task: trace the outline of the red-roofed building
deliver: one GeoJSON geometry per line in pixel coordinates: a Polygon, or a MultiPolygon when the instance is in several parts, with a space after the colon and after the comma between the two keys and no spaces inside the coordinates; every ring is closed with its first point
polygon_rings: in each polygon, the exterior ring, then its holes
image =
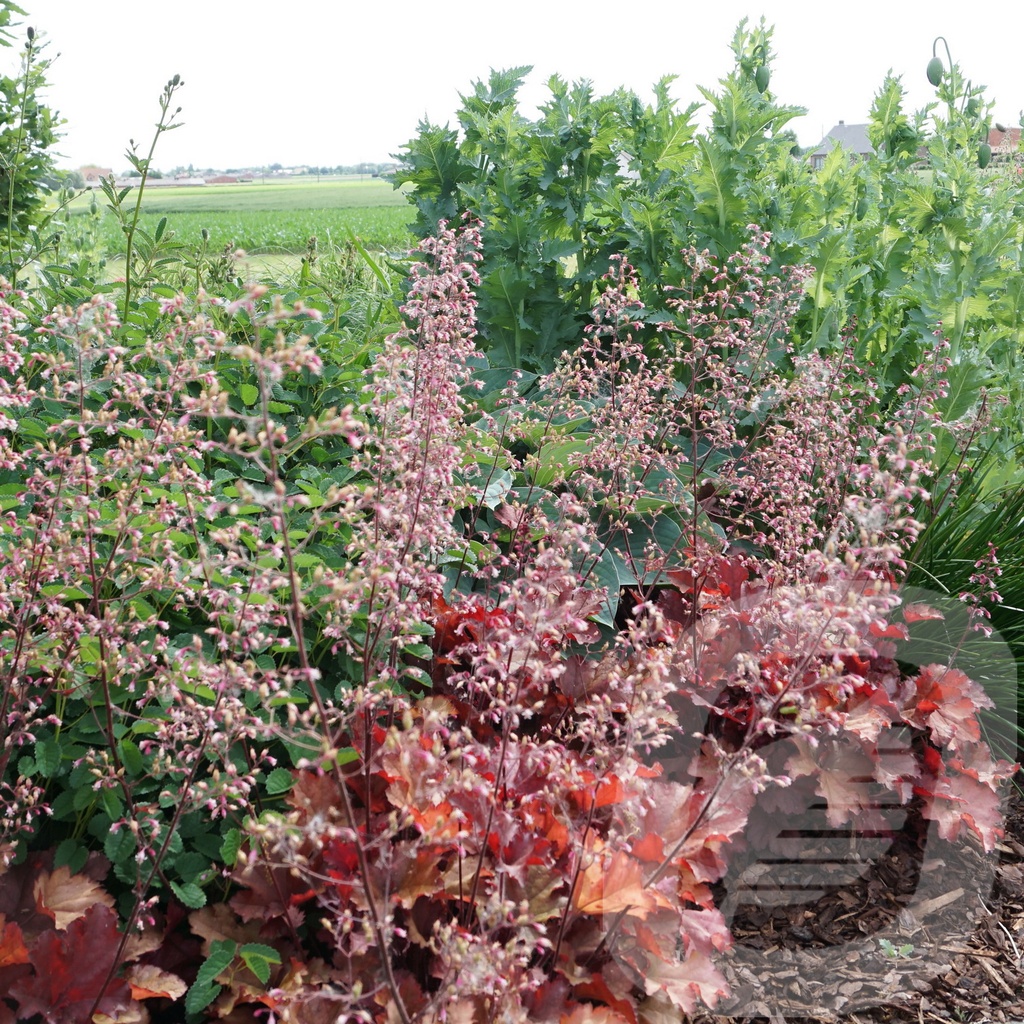
{"type": "Polygon", "coordinates": [[[86,186],[94,188],[99,187],[101,179],[113,177],[113,170],[110,168],[106,168],[93,165],[89,165],[79,168],[79,173],[81,174],[86,186]]]}
{"type": "Polygon", "coordinates": [[[1021,127],[1012,127],[1003,132],[996,128],[990,129],[988,143],[992,149],[994,155],[1012,156],[1017,153],[1020,147],[1021,127]]]}

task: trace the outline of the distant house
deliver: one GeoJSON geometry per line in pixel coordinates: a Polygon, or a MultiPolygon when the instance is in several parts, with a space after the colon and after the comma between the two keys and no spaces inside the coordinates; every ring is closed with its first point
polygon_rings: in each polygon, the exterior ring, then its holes
{"type": "MultiPolygon", "coordinates": [[[[187,177],[161,178],[148,177],[146,183],[146,188],[164,188],[180,186],[193,186],[198,185],[203,186],[207,183],[202,177],[187,177]]],[[[133,178],[124,178],[116,180],[116,188],[139,186],[141,180],[138,176],[133,178]]]]}
{"type": "Polygon", "coordinates": [[[79,168],[79,173],[81,174],[86,187],[94,188],[98,188],[102,179],[109,178],[114,174],[111,168],[100,167],[95,165],[87,165],[79,168]]]}
{"type": "Polygon", "coordinates": [[[1000,157],[1006,160],[1011,160],[1019,154],[1022,128],[1014,127],[1003,131],[993,128],[989,131],[988,143],[992,149],[993,158],[997,161],[1000,157]]]}
{"type": "Polygon", "coordinates": [[[848,125],[843,121],[839,121],[828,133],[817,148],[809,154],[808,158],[815,169],[820,169],[824,164],[826,158],[833,148],[838,146],[847,151],[852,159],[866,159],[874,154],[874,150],[869,141],[867,131],[869,126],[865,124],[854,124],[848,125]]]}

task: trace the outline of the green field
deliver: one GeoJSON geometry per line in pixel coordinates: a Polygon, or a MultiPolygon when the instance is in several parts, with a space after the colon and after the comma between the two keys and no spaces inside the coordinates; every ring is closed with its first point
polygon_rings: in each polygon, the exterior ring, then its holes
{"type": "MultiPolygon", "coordinates": [[[[306,250],[310,238],[316,237],[320,246],[343,242],[351,231],[367,245],[379,249],[406,248],[410,243],[408,228],[414,214],[405,195],[380,179],[302,178],[291,180],[270,179],[241,184],[149,188],[144,192],[140,225],[145,232],[154,232],[161,218],[167,217],[166,232],[174,232],[174,239],[192,249],[203,245],[202,230],[209,232],[207,251],[216,252],[230,246],[251,253],[300,253],[306,250]]],[[[80,234],[95,232],[100,246],[112,256],[122,249],[122,234],[113,215],[105,211],[106,197],[99,191],[78,197],[72,205],[72,230],[80,234]],[[97,217],[88,216],[95,203],[97,217]]],[[[130,193],[125,202],[134,201],[130,193]]]]}

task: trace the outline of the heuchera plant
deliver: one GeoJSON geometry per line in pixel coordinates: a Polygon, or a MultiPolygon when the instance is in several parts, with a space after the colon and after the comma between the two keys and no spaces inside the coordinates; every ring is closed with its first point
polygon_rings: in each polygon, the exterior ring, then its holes
{"type": "Polygon", "coordinates": [[[658,348],[633,340],[641,312],[632,268],[614,261],[584,341],[526,396],[515,376],[499,394],[476,393],[487,377],[473,343],[479,228],[470,221],[423,244],[405,309],[408,326],[374,360],[359,404],[288,419],[282,397],[323,370],[309,339],[297,335],[311,311],[261,306],[258,292],[196,310],[166,302],[163,338],[133,353],[114,344],[115,312],[101,301],[53,316],[31,340],[15,307],[5,307],[0,456],[16,482],[6,485],[2,586],[4,838],[11,863],[0,885],[0,1020],[140,1014],[140,1001],[181,999],[194,1020],[257,1011],[276,1021],[672,1020],[728,995],[716,958],[732,943],[715,891],[759,799],[804,791],[825,801],[831,825],[869,822],[878,792],[917,806],[945,840],[970,831],[989,852],[1001,833],[997,786],[1014,768],[991,757],[977,723],[986,694],[953,665],[902,671],[896,657],[908,623],[940,613],[900,601],[901,560],[919,528],[911,513],[929,478],[942,353],[887,407],[845,358],[796,357],[788,335],[803,272],[770,275],[761,234],[724,263],[693,251],[658,348]],[[49,818],[77,824],[60,848],[14,864],[17,832],[49,818]],[[311,450],[345,460],[329,485],[312,483],[303,461],[311,450]],[[106,954],[86,977],[55,969],[87,945],[106,954]],[[891,735],[911,731],[917,746],[896,768],[882,754],[891,735]],[[9,434],[18,421],[34,425],[35,445],[9,434]],[[211,816],[224,820],[223,837],[203,831],[211,816]],[[214,890],[222,866],[233,886],[214,890]]]}
{"type": "Polygon", "coordinates": [[[723,267],[693,252],[693,279],[655,360],[631,339],[635,289],[628,266],[613,267],[586,342],[540,384],[540,396],[527,406],[513,382],[493,411],[482,415],[461,387],[470,372],[475,234],[472,224],[429,245],[438,262],[417,272],[407,334],[392,343],[372,375],[363,457],[375,470],[372,498],[349,553],[366,571],[362,601],[388,599],[369,619],[394,614],[394,625],[359,650],[363,685],[339,697],[325,753],[348,749],[347,763],[298,769],[284,815],[265,819],[235,871],[236,942],[255,921],[276,921],[289,960],[288,933],[314,908],[331,961],[286,972],[266,999],[282,1021],[314,1012],[400,1020],[439,1019],[668,1019],[727,994],[714,959],[732,940],[711,892],[760,792],[799,783],[827,801],[830,824],[861,821],[879,790],[918,802],[946,840],[968,828],[991,850],[1001,830],[996,785],[1013,767],[992,760],[980,737],[976,712],[989,704],[981,689],[949,666],[931,665],[908,677],[894,659],[907,622],[939,613],[923,606],[900,608],[901,554],[917,533],[910,508],[929,472],[930,398],[941,389],[941,359],[882,421],[870,382],[849,383],[849,363],[811,357],[785,371],[787,324],[801,276],[768,277],[761,236],[723,267]],[[922,749],[894,774],[881,755],[888,733],[910,728],[922,749]],[[611,567],[616,625],[600,630],[611,567]],[[433,626],[427,651],[407,646],[424,620],[433,626]],[[475,496],[457,488],[460,437],[464,480],[482,480],[475,496]]]}

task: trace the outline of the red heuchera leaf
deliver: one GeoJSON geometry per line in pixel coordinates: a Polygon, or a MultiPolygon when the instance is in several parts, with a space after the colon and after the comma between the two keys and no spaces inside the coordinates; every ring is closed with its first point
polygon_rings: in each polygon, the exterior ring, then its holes
{"type": "Polygon", "coordinates": [[[1011,778],[1019,768],[1019,765],[1003,760],[994,761],[988,748],[983,743],[968,748],[949,760],[949,766],[962,773],[971,777],[989,787],[995,789],[1001,781],[1011,778]]]}
{"type": "Polygon", "coordinates": [[[131,990],[124,980],[116,977],[105,985],[120,943],[116,914],[108,907],[98,903],[71,923],[65,932],[49,931],[41,935],[30,952],[35,974],[18,979],[11,987],[10,995],[18,1001],[20,1014],[24,1019],[39,1013],[48,1024],[79,1024],[86,1021],[98,1000],[97,1010],[114,1018],[131,1004],[131,990]]]}
{"type": "Polygon", "coordinates": [[[875,638],[887,638],[905,640],[909,639],[909,634],[904,624],[900,623],[876,623],[871,624],[869,631],[870,635],[875,638]]]}
{"type": "Polygon", "coordinates": [[[698,759],[694,773],[703,777],[697,788],[666,780],[652,788],[651,800],[641,825],[641,836],[633,845],[633,855],[649,863],[671,857],[682,887],[681,894],[704,906],[711,898],[704,883],[717,881],[727,868],[723,850],[745,826],[755,799],[755,783],[741,772],[732,771],[718,785],[712,758],[706,755],[698,759]]]}
{"type": "Polygon", "coordinates": [[[625,787],[619,777],[613,774],[597,775],[589,771],[582,771],[581,776],[588,785],[574,790],[569,795],[579,810],[589,812],[592,807],[601,808],[621,803],[626,797],[625,787]]]}
{"type": "Polygon", "coordinates": [[[608,860],[599,856],[582,872],[572,903],[576,909],[591,915],[613,915],[624,911],[628,915],[644,918],[657,907],[670,905],[662,894],[644,884],[645,869],[641,863],[624,852],[614,852],[608,860]]]}
{"type": "Polygon", "coordinates": [[[922,811],[925,818],[937,822],[940,837],[949,840],[956,840],[964,824],[981,839],[986,853],[993,850],[998,839],[1004,835],[1000,798],[994,787],[999,780],[1011,776],[1016,767],[1005,762],[993,763],[985,751],[975,748],[965,760],[951,759],[947,767],[943,764],[940,752],[928,747],[924,757],[927,773],[913,791],[925,801],[922,811]],[[945,771],[946,767],[953,769],[952,775],[945,771]]]}
{"type": "Polygon", "coordinates": [[[906,605],[903,609],[903,614],[904,620],[908,623],[927,620],[943,620],[945,617],[941,611],[923,603],[917,602],[906,605]]]}
{"type": "Polygon", "coordinates": [[[0,968],[21,964],[25,964],[30,962],[29,952],[24,943],[24,938],[20,927],[14,922],[6,923],[4,915],[0,914],[0,968]]]}
{"type": "Polygon", "coordinates": [[[729,990],[724,978],[708,957],[701,953],[692,950],[683,962],[668,962],[656,957],[650,959],[643,981],[647,995],[653,996],[663,993],[677,1007],[687,1014],[695,1013],[699,1001],[712,1008],[720,996],[729,995],[729,990]]]}
{"type": "Polygon", "coordinates": [[[733,937],[725,918],[718,909],[700,909],[688,908],[680,911],[681,930],[687,949],[709,956],[715,951],[725,951],[733,946],[733,937]]]}
{"type": "Polygon", "coordinates": [[[439,596],[434,599],[433,627],[435,631],[431,641],[432,648],[438,655],[447,655],[471,640],[481,640],[493,629],[509,628],[510,622],[508,614],[501,609],[489,609],[473,599],[454,607],[439,596]]]}
{"type": "Polygon", "coordinates": [[[959,670],[935,664],[922,667],[914,682],[916,687],[916,705],[906,710],[904,716],[906,721],[915,726],[928,729],[934,744],[958,751],[965,744],[976,744],[980,739],[980,727],[976,715],[979,709],[993,707],[992,702],[980,687],[959,670]]]}
{"type": "Polygon", "coordinates": [[[710,564],[702,574],[696,574],[689,568],[666,571],[666,576],[685,594],[693,591],[698,594],[719,594],[725,599],[738,600],[741,595],[743,584],[749,580],[749,572],[745,559],[739,555],[727,556],[718,556],[711,560],[710,564]]]}
{"type": "Polygon", "coordinates": [[[634,1005],[630,999],[624,998],[618,993],[612,990],[604,976],[601,972],[594,972],[588,980],[574,986],[574,995],[583,999],[594,999],[614,1009],[619,1013],[631,1024],[637,1024],[637,1018],[634,1005]]]}
{"type": "Polygon", "coordinates": [[[862,811],[873,806],[875,801],[870,785],[874,775],[875,764],[856,743],[840,742],[822,743],[815,749],[800,739],[794,739],[797,751],[786,763],[787,772],[794,777],[807,776],[817,777],[816,793],[827,801],[827,822],[834,828],[856,817],[862,811]]]}

